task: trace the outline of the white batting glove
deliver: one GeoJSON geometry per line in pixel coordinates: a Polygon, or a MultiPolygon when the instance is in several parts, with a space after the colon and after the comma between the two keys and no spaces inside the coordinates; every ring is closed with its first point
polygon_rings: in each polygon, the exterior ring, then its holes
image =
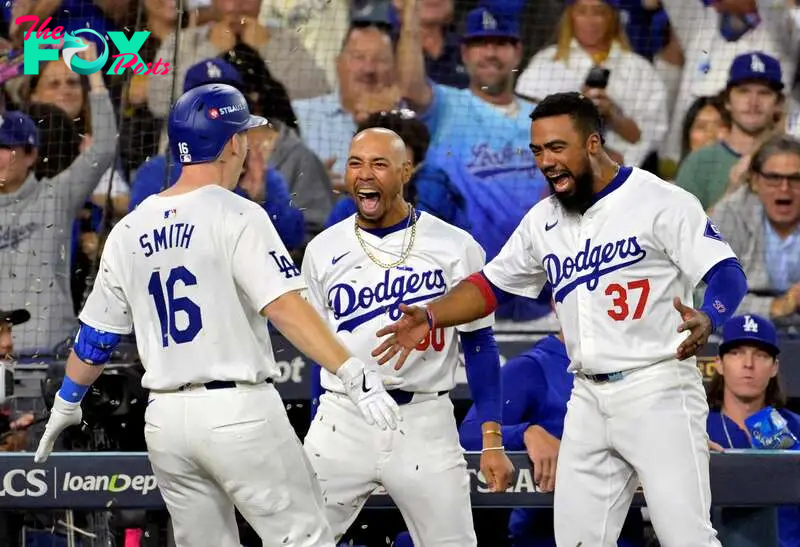
{"type": "Polygon", "coordinates": [[[337,377],[342,381],[348,397],[357,405],[368,424],[377,426],[384,430],[388,429],[396,430],[397,422],[402,420],[399,408],[395,401],[389,396],[384,387],[382,379],[375,368],[367,368],[363,362],[355,358],[349,358],[336,372],[337,377]]]}
{"type": "Polygon", "coordinates": [[[82,418],[82,413],[80,402],[76,403],[71,403],[66,401],[56,394],[53,406],[50,412],[50,416],[46,425],[44,433],[38,445],[34,459],[35,463],[41,463],[45,462],[52,451],[55,441],[62,431],[68,427],[81,424],[82,418]]]}

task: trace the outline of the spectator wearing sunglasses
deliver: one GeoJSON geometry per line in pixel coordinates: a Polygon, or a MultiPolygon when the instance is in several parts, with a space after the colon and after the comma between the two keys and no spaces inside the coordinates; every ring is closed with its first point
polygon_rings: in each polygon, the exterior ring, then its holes
{"type": "Polygon", "coordinates": [[[739,313],[749,313],[767,316],[773,319],[799,319],[798,308],[800,301],[800,141],[781,134],[768,139],[754,154],[746,174],[747,183],[720,201],[714,208],[712,219],[739,258],[748,280],[749,292],[740,305],[739,313]]]}

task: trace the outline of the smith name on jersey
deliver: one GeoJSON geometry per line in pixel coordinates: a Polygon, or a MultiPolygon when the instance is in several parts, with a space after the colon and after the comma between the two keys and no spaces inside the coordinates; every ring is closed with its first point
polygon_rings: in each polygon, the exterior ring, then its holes
{"type": "Polygon", "coordinates": [[[676,332],[682,319],[671,303],[675,296],[692,306],[694,289],[712,267],[726,258],[735,258],[734,253],[711,222],[695,197],[682,189],[638,168],[622,167],[616,177],[583,215],[567,213],[554,196],[544,200],[532,208],[497,257],[486,266],[484,273],[494,285],[510,293],[536,298],[547,281],[552,285],[557,314],[561,323],[571,360],[570,370],[598,374],[637,368],[673,358],[678,345],[688,334],[676,332]]]}
{"type": "MultiPolygon", "coordinates": [[[[355,215],[341,221],[318,235],[307,247],[302,268],[308,288],[308,298],[354,355],[367,362],[374,361],[371,352],[379,342],[376,331],[400,318],[399,304],[420,305],[443,295],[460,281],[483,267],[486,258],[483,250],[469,234],[427,213],[419,212],[414,243],[410,254],[405,262],[393,268],[383,268],[372,261],[363,248],[355,232],[355,215]]],[[[418,392],[435,392],[453,389],[459,354],[455,328],[436,328],[417,347],[400,371],[395,371],[389,364],[381,369],[382,374],[393,374],[402,378],[401,389],[418,392]]],[[[380,236],[360,229],[362,242],[378,260],[388,264],[396,262],[409,243],[411,228],[404,222],[399,230],[380,236]]],[[[321,381],[324,388],[331,391],[344,392],[339,379],[323,369],[321,381]]],[[[493,325],[494,317],[490,316],[457,328],[464,333],[493,325]]]]}
{"type": "Polygon", "coordinates": [[[171,390],[185,384],[224,380],[256,383],[279,375],[272,350],[266,319],[258,313],[262,308],[284,293],[305,288],[302,278],[265,211],[258,205],[219,186],[208,185],[187,193],[170,196],[152,195],[114,226],[107,240],[94,288],[80,316],[83,322],[98,329],[123,334],[130,333],[135,323],[137,347],[146,371],[142,383],[146,389],[171,390]]]}

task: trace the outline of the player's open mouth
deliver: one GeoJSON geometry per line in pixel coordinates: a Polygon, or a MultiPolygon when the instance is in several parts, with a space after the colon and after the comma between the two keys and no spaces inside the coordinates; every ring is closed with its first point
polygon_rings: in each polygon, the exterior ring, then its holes
{"type": "Polygon", "coordinates": [[[549,176],[548,179],[553,186],[556,192],[565,192],[570,190],[573,180],[571,176],[567,173],[563,173],[552,176],[549,176]]]}
{"type": "Polygon", "coordinates": [[[359,190],[356,194],[359,205],[362,213],[369,215],[370,214],[374,214],[378,209],[380,202],[380,193],[373,190],[368,190],[359,190]]]}

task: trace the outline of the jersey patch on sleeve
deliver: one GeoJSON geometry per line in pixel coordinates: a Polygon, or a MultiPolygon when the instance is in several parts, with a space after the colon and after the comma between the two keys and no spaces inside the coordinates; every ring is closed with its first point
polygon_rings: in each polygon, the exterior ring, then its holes
{"type": "Polygon", "coordinates": [[[707,221],[706,226],[704,232],[705,237],[719,241],[724,241],[721,234],[719,230],[713,223],[709,218],[707,221]]]}

